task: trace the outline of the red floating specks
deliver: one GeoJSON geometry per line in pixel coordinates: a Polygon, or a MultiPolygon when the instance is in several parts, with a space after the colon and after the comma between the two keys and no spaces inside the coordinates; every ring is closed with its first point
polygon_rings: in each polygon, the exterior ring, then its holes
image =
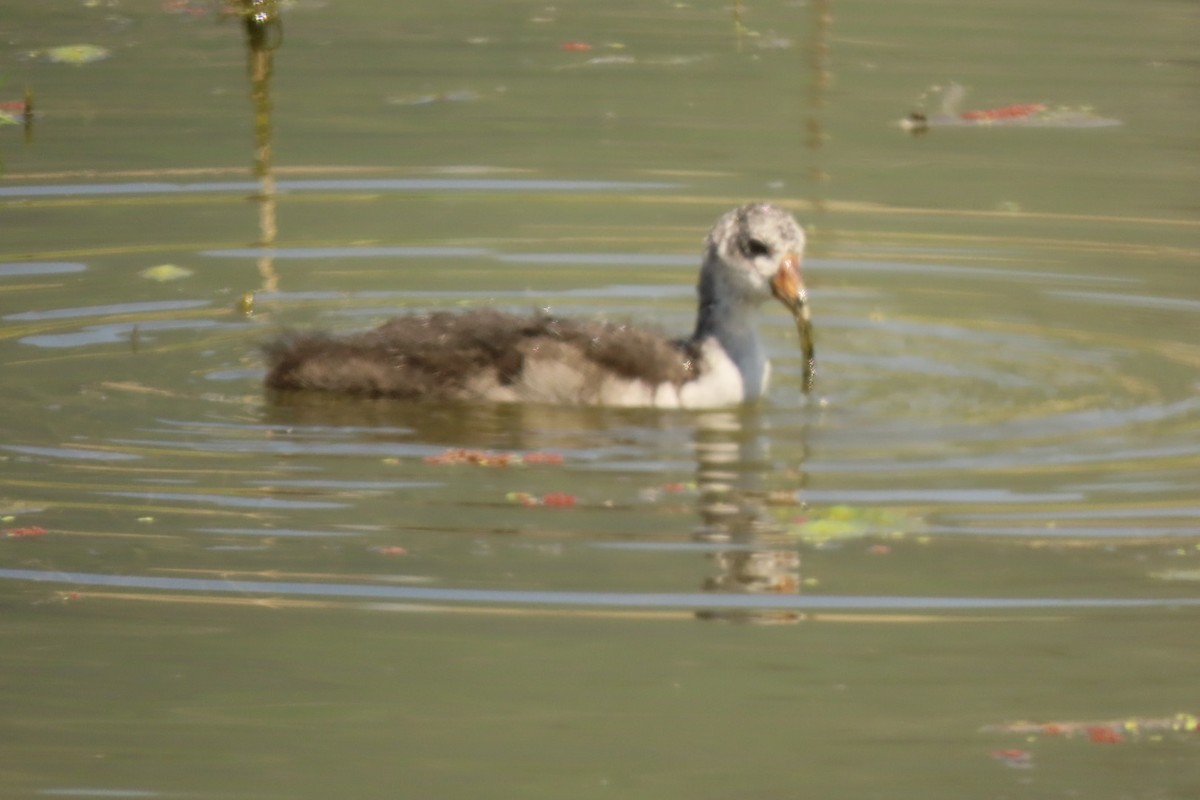
{"type": "Polygon", "coordinates": [[[3,535],[8,538],[34,538],[44,536],[47,532],[47,530],[38,526],[29,526],[31,527],[12,528],[4,531],[3,535]]]}
{"type": "Polygon", "coordinates": [[[590,51],[594,48],[591,44],[580,41],[569,41],[561,44],[560,49],[571,52],[585,52],[590,51]]]}
{"type": "Polygon", "coordinates": [[[542,505],[547,507],[570,508],[576,506],[576,498],[573,494],[555,492],[544,495],[542,499],[542,505]]]}
{"type": "Polygon", "coordinates": [[[540,504],[538,498],[531,494],[526,492],[514,492],[507,493],[506,498],[509,502],[518,504],[527,507],[532,507],[540,504]]]}
{"type": "Polygon", "coordinates": [[[960,115],[961,119],[968,121],[986,122],[991,121],[1016,119],[1033,116],[1046,110],[1046,105],[1033,103],[1034,104],[1015,104],[996,108],[964,111],[960,115]]]}
{"type": "Polygon", "coordinates": [[[390,556],[400,556],[405,555],[408,553],[407,549],[401,546],[379,546],[371,548],[373,551],[381,555],[390,556]]]}
{"type": "Polygon", "coordinates": [[[210,4],[199,2],[196,0],[165,0],[161,4],[160,9],[166,13],[198,18],[204,16],[211,10],[210,4]]]}
{"type": "Polygon", "coordinates": [[[1200,729],[1200,718],[1190,712],[1181,712],[1169,717],[1132,717],[1116,720],[1032,722],[1024,721],[985,726],[982,730],[988,732],[1018,734],[1033,737],[1041,735],[1069,738],[1086,736],[1090,741],[1098,743],[1120,743],[1136,739],[1143,736],[1159,736],[1172,733],[1193,733],[1200,729]]]}
{"type": "Polygon", "coordinates": [[[655,502],[661,500],[664,495],[672,495],[691,494],[696,492],[697,488],[696,483],[670,482],[659,486],[649,487],[639,491],[639,497],[644,500],[650,502],[655,502]]]}
{"type": "Polygon", "coordinates": [[[439,465],[471,464],[480,466],[495,467],[504,467],[514,463],[515,457],[511,454],[461,448],[449,449],[438,455],[428,456],[424,458],[425,463],[439,465]]]}
{"type": "Polygon", "coordinates": [[[423,459],[425,463],[435,465],[447,465],[468,464],[487,467],[505,467],[517,465],[560,465],[565,460],[561,454],[536,451],[525,454],[496,452],[465,448],[450,448],[439,454],[427,456],[423,459]]]}
{"type": "Polygon", "coordinates": [[[564,462],[564,458],[561,454],[549,452],[534,451],[524,455],[520,458],[526,465],[560,465],[564,462]]]}
{"type": "Polygon", "coordinates": [[[559,492],[548,493],[539,498],[535,495],[525,492],[508,492],[505,497],[508,502],[517,504],[526,507],[569,508],[576,507],[577,499],[575,495],[559,492]]]}
{"type": "Polygon", "coordinates": [[[1110,727],[1104,726],[1092,726],[1087,729],[1089,740],[1095,743],[1115,744],[1124,742],[1124,736],[1118,731],[1110,727]]]}

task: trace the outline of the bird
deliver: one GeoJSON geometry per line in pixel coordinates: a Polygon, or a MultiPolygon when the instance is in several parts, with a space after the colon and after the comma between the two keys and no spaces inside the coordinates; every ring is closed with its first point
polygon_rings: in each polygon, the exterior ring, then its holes
{"type": "Polygon", "coordinates": [[[654,328],[609,321],[561,318],[542,312],[522,316],[486,307],[460,312],[437,311],[396,317],[371,330],[341,335],[320,331],[283,331],[264,345],[267,367],[265,387],[276,394],[302,391],[414,401],[528,403],[589,406],[708,409],[759,402],[768,390],[771,367],[756,325],[759,307],[773,296],[794,316],[804,358],[803,393],[811,391],[815,367],[810,305],[801,271],[806,235],[791,213],[769,203],[748,203],[722,214],[706,237],[697,286],[698,306],[694,330],[688,338],[672,339],[654,328]]]}

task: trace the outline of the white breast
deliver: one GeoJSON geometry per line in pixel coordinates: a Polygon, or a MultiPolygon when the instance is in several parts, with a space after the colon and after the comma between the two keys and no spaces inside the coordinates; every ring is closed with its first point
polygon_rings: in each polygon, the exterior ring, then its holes
{"type": "Polygon", "coordinates": [[[495,402],[523,402],[636,408],[689,409],[706,409],[734,406],[748,399],[756,399],[766,392],[770,365],[764,362],[752,373],[759,380],[747,391],[741,370],[716,339],[710,339],[701,347],[699,377],[678,386],[672,383],[650,384],[641,380],[625,378],[598,368],[585,360],[560,358],[532,358],[527,360],[519,381],[510,385],[501,385],[492,372],[482,374],[467,387],[470,395],[495,402]]]}

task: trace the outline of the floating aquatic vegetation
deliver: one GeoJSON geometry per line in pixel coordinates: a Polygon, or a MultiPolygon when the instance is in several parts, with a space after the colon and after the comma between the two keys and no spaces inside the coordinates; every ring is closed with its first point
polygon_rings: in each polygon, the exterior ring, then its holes
{"type": "Polygon", "coordinates": [[[508,492],[505,497],[510,503],[515,503],[527,507],[572,508],[576,506],[577,500],[576,496],[568,493],[558,492],[547,493],[539,497],[526,492],[508,492]]]}
{"type": "Polygon", "coordinates": [[[527,453],[520,457],[522,462],[527,465],[561,465],[564,461],[563,455],[550,452],[535,451],[527,453]]]}
{"type": "Polygon", "coordinates": [[[246,317],[250,317],[254,315],[255,307],[255,291],[249,291],[242,294],[234,303],[234,310],[246,317]]]}
{"type": "Polygon", "coordinates": [[[425,457],[424,462],[428,464],[443,465],[469,464],[488,467],[502,467],[522,465],[561,465],[565,459],[560,454],[536,451],[523,454],[517,453],[504,453],[462,448],[451,448],[440,454],[425,457]]]}
{"type": "Polygon", "coordinates": [[[87,44],[74,44],[27,51],[24,55],[26,59],[79,66],[92,63],[106,59],[111,56],[111,49],[100,46],[87,44]]]}
{"type": "Polygon", "coordinates": [[[159,282],[166,282],[180,279],[188,277],[194,274],[193,270],[173,264],[164,264],[152,267],[140,271],[139,275],[147,279],[159,282]]]}
{"type": "Polygon", "coordinates": [[[45,535],[47,530],[39,526],[11,528],[3,531],[3,538],[37,538],[45,535]]]}
{"type": "Polygon", "coordinates": [[[161,10],[167,13],[191,19],[197,19],[214,13],[214,4],[202,0],[164,0],[160,6],[161,10]]]}
{"type": "Polygon", "coordinates": [[[698,485],[694,482],[671,482],[662,485],[646,488],[639,491],[639,498],[647,502],[656,502],[665,496],[694,495],[698,492],[698,485]]]}
{"type": "Polygon", "coordinates": [[[786,524],[785,530],[788,535],[816,545],[826,545],[846,540],[862,538],[868,536],[901,536],[920,528],[920,522],[907,514],[889,509],[837,505],[822,509],[814,509],[786,524]]]}
{"type": "Polygon", "coordinates": [[[7,124],[19,124],[24,123],[27,127],[33,118],[33,93],[31,88],[26,87],[24,98],[18,100],[0,101],[0,125],[7,124]]]}
{"type": "Polygon", "coordinates": [[[980,732],[987,733],[1008,733],[1029,736],[1045,736],[1068,737],[1086,736],[1091,741],[1097,743],[1120,743],[1136,738],[1157,738],[1170,733],[1197,733],[1200,729],[1200,721],[1195,714],[1180,712],[1170,717],[1160,718],[1134,717],[1119,720],[1034,722],[1024,721],[985,726],[980,732]]]}
{"type": "Polygon", "coordinates": [[[996,107],[960,110],[966,95],[966,89],[956,82],[944,86],[932,86],[919,96],[914,111],[898,122],[899,127],[914,134],[923,133],[932,127],[1050,127],[1081,128],[1109,127],[1123,124],[1119,119],[1102,117],[1087,106],[1052,106],[1039,102],[1010,104],[996,107]],[[926,103],[933,97],[941,98],[938,110],[930,113],[925,110],[926,103]]]}

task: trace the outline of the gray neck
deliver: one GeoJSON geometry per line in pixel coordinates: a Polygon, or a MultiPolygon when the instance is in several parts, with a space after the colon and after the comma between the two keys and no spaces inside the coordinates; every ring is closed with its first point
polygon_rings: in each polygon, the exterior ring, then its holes
{"type": "Polygon", "coordinates": [[[699,296],[699,308],[692,343],[702,347],[707,339],[715,339],[736,366],[742,377],[746,398],[754,398],[761,394],[769,366],[756,326],[756,304],[747,302],[735,293],[728,291],[719,291],[715,270],[704,269],[701,274],[698,288],[699,296]]]}

